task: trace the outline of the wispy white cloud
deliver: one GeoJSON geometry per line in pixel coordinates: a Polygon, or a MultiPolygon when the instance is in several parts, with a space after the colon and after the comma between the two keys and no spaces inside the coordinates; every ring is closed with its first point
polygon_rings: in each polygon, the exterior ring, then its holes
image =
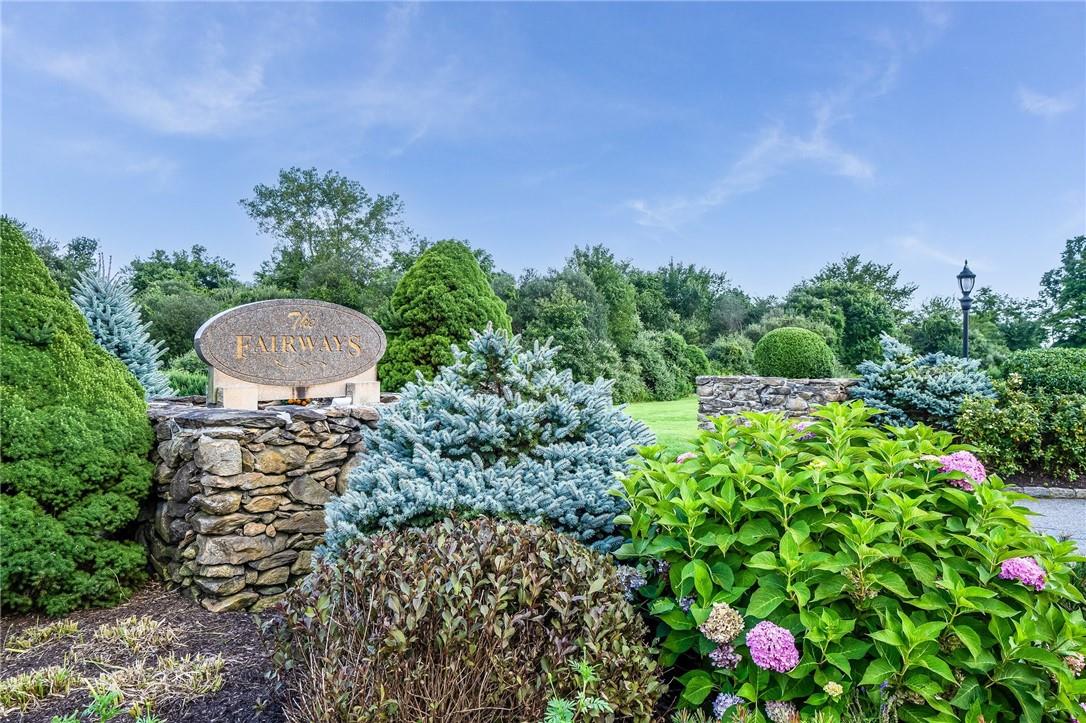
{"type": "Polygon", "coordinates": [[[634,211],[636,224],[674,230],[680,224],[712,208],[722,206],[738,196],[757,191],[773,178],[800,167],[814,167],[830,175],[866,182],[876,176],[875,164],[856,151],[847,148],[833,135],[836,128],[853,117],[858,105],[886,94],[893,88],[905,59],[929,46],[951,23],[951,16],[946,5],[924,4],[919,7],[921,22],[918,29],[883,28],[871,34],[870,40],[880,50],[877,59],[857,63],[855,73],[837,88],[815,94],[811,107],[809,129],[805,132],[790,131],[783,123],[775,123],[761,130],[754,141],[706,191],[662,200],[634,199],[626,202],[625,206],[634,211]]]}
{"type": "Polygon", "coordinates": [[[957,266],[963,264],[963,260],[941,249],[934,247],[917,235],[905,235],[893,239],[892,243],[908,255],[928,258],[948,266],[957,266]]]}
{"type": "Polygon", "coordinates": [[[339,91],[342,103],[361,131],[375,129],[394,130],[396,140],[384,149],[387,155],[397,155],[433,132],[452,132],[467,126],[491,96],[493,75],[474,67],[454,53],[435,53],[428,50],[435,44],[427,42],[427,29],[420,27],[423,9],[418,3],[391,5],[385,13],[384,23],[374,50],[375,59],[371,69],[348,87],[339,91]]]}
{"type": "Polygon", "coordinates": [[[642,225],[674,229],[681,222],[708,209],[724,204],[737,196],[758,190],[769,180],[796,165],[807,163],[817,165],[830,174],[858,180],[869,180],[875,172],[871,163],[858,155],[842,148],[829,135],[837,119],[832,102],[822,99],[815,108],[814,125],[808,133],[801,135],[789,133],[779,125],[765,129],[758,138],[706,192],[697,195],[656,202],[639,199],[629,201],[626,205],[637,213],[636,222],[642,225]]]}
{"type": "Polygon", "coordinates": [[[1073,110],[1078,104],[1078,98],[1074,92],[1067,92],[1057,95],[1049,95],[1038,92],[1025,87],[1020,87],[1017,92],[1017,99],[1020,109],[1031,114],[1051,118],[1073,110]]]}
{"type": "Polygon", "coordinates": [[[212,20],[200,23],[195,32],[181,30],[184,6],[145,6],[142,13],[128,16],[124,28],[106,21],[86,28],[79,41],[55,45],[47,33],[30,22],[16,22],[5,28],[6,59],[59,81],[89,96],[93,101],[148,130],[167,135],[209,136],[235,129],[256,118],[267,101],[265,84],[266,66],[275,55],[290,45],[290,32],[297,33],[299,14],[276,11],[248,16],[258,30],[248,35],[250,42],[227,40],[223,26],[212,20]]]}
{"type": "Polygon", "coordinates": [[[158,185],[163,185],[172,180],[179,169],[179,162],[165,155],[140,149],[129,144],[124,144],[108,139],[84,136],[79,138],[58,140],[53,139],[52,148],[74,162],[92,167],[101,174],[118,174],[145,178],[158,185]]]}

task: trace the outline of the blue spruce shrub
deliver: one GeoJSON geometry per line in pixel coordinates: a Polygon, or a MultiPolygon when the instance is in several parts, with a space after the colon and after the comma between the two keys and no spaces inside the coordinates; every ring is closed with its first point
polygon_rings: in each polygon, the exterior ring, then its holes
{"type": "Polygon", "coordinates": [[[613,493],[637,446],[653,443],[650,430],[612,404],[610,381],[575,382],[568,370],[556,371],[552,363],[558,349],[537,342],[530,350],[523,347],[518,336],[489,328],[475,335],[464,352],[453,346],[454,363],[441,369],[432,381],[419,380],[405,385],[399,403],[386,407],[376,428],[365,433],[366,453],[349,477],[347,491],[328,505],[326,542],[319,554],[335,558],[347,543],[371,532],[430,522],[456,509],[544,524],[600,549],[609,549],[621,542],[614,533],[614,517],[626,507],[613,493]]]}
{"type": "Polygon", "coordinates": [[[161,341],[151,341],[147,323],[141,319],[133,297],[133,292],[126,279],[119,274],[109,274],[100,261],[98,266],[87,270],[78,278],[72,299],[86,319],[91,332],[97,344],[121,360],[139,381],[147,398],[173,395],[173,391],[166,375],[161,369],[161,360],[164,350],[161,341]]]}
{"type": "Polygon", "coordinates": [[[923,423],[944,429],[953,429],[964,399],[973,396],[995,398],[995,393],[988,375],[979,368],[979,361],[946,355],[942,352],[917,355],[909,346],[884,333],[880,340],[884,358],[882,362],[867,360],[858,365],[857,369],[863,378],[851,391],[852,396],[879,410],[884,421],[898,426],[911,426],[916,423],[923,423]]]}

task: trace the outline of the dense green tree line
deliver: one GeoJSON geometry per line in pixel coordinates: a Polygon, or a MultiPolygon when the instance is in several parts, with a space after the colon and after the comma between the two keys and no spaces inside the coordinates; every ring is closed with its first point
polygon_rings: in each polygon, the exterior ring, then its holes
{"type": "MultiPolygon", "coordinates": [[[[361,310],[390,330],[390,347],[384,370],[389,385],[398,387],[418,369],[429,376],[445,356],[419,337],[439,335],[442,344],[466,342],[467,324],[491,322],[523,335],[529,341],[551,338],[562,347],[556,362],[573,370],[576,379],[612,378],[617,399],[672,399],[692,392],[694,376],[711,372],[750,373],[755,342],[780,327],[801,327],[820,335],[837,357],[837,374],[852,374],[859,361],[880,357],[879,335],[889,333],[909,343],[917,352],[959,352],[961,309],[953,297],[916,300],[916,286],[902,281],[895,268],[853,255],[831,262],[780,297],[754,298],[719,271],[674,260],[656,269],[641,269],[600,245],[577,247],[562,266],[544,271],[529,269],[518,277],[496,268],[491,254],[462,242],[434,242],[418,237],[406,223],[404,204],[396,194],[371,194],[359,183],[333,171],[285,168],[272,185],[258,184],[240,206],[277,245],[249,284],[238,280],[233,264],[197,244],[179,251],[154,250],[149,256],[132,260],[126,268],[141,314],[172,360],[186,354],[198,325],[222,309],[261,299],[299,297],[325,300],[361,310]],[[450,300],[433,320],[411,310],[410,299],[454,295],[463,291],[465,301],[450,300]],[[456,309],[481,305],[479,312],[465,315],[456,309]],[[478,288],[480,278],[490,286],[484,296],[478,288]]],[[[998,365],[1009,352],[1047,344],[1086,346],[1086,236],[1069,240],[1058,267],[1044,275],[1037,299],[1016,299],[984,287],[975,292],[970,347],[985,366],[998,365]]],[[[78,238],[63,246],[30,229],[27,236],[60,287],[69,291],[77,277],[93,264],[100,247],[96,239],[78,238]]]]}

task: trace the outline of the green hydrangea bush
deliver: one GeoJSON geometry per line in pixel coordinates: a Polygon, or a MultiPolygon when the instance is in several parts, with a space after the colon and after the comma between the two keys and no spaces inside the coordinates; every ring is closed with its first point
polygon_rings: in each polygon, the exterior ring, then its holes
{"type": "Polygon", "coordinates": [[[953,429],[963,402],[972,396],[994,398],[995,393],[988,375],[979,369],[979,361],[950,356],[940,352],[920,355],[914,353],[912,348],[883,333],[881,340],[884,359],[880,362],[871,360],[863,361],[857,368],[862,377],[859,383],[850,390],[852,396],[879,410],[883,420],[891,424],[907,426],[916,423],[922,423],[946,430],[953,429]]]}
{"type": "Polygon", "coordinates": [[[3,302],[0,312],[0,515],[0,597],[5,612],[41,611],[59,615],[78,607],[116,604],[143,579],[147,553],[127,535],[150,488],[152,466],[147,460],[153,436],[147,419],[143,390],[121,361],[96,344],[81,313],[57,286],[15,222],[5,217],[0,222],[2,242],[3,302]]]}
{"type": "Polygon", "coordinates": [[[322,560],[265,624],[274,642],[287,719],[301,723],[352,721],[440,721],[450,723],[542,720],[549,700],[576,699],[581,688],[574,663],[582,661],[596,672],[591,696],[608,704],[577,716],[577,721],[649,721],[663,688],[643,620],[625,598],[612,561],[559,533],[520,523],[478,518],[469,521],[447,519],[430,527],[380,533],[351,543],[336,561],[322,560]]]}
{"type": "Polygon", "coordinates": [[[365,432],[366,452],[348,478],[347,491],[326,506],[327,532],[321,554],[335,554],[354,538],[379,530],[432,521],[458,509],[546,524],[599,547],[614,548],[621,540],[614,534],[614,518],[624,507],[615,493],[619,475],[627,471],[639,445],[652,443],[652,433],[611,402],[610,382],[599,380],[591,384],[573,381],[570,371],[553,369],[554,348],[539,344],[524,349],[518,337],[491,328],[473,338],[464,351],[454,348],[454,363],[441,369],[433,381],[407,384],[398,403],[385,408],[375,430],[365,432]]]}
{"type": "Polygon", "coordinates": [[[1069,581],[1076,545],[1032,532],[1022,501],[946,433],[925,426],[880,428],[870,422],[877,411],[855,402],[819,408],[812,422],[795,422],[774,414],[749,413],[738,419],[721,418],[698,439],[697,451],[674,462],[651,450],[623,487],[631,510],[619,520],[629,528],[630,541],[617,554],[638,562],[646,579],[636,581],[649,613],[657,620],[662,665],[676,669],[683,706],[711,706],[721,720],[834,721],[1069,721],[1086,697],[1086,678],[1079,677],[1086,640],[1081,594],[1069,581]]]}
{"type": "Polygon", "coordinates": [[[783,327],[770,331],[758,341],[754,348],[754,365],[759,375],[792,378],[827,378],[833,376],[836,365],[836,358],[833,352],[821,337],[812,331],[796,327],[783,327]]]}

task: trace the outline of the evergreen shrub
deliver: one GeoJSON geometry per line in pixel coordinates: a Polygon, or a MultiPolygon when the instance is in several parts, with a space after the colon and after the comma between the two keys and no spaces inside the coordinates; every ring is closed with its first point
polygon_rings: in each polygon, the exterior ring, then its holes
{"type": "Polygon", "coordinates": [[[442,241],[426,250],[399,281],[391,299],[390,321],[386,328],[388,343],[387,351],[377,368],[384,388],[395,390],[416,379],[417,372],[426,379],[432,378],[441,367],[453,362],[451,346],[468,342],[473,331],[490,325],[511,332],[511,321],[504,302],[492,290],[489,279],[468,247],[458,241],[442,241]]]}
{"type": "Polygon", "coordinates": [[[684,706],[713,706],[718,720],[930,721],[1063,721],[1076,714],[1086,686],[1072,666],[1086,650],[1086,624],[1077,608],[1084,600],[1070,578],[1076,544],[1032,532],[1022,495],[1010,492],[965,449],[951,444],[953,435],[924,426],[886,428],[872,423],[877,411],[857,403],[825,405],[806,426],[777,414],[746,413],[742,419],[720,418],[696,442],[696,452],[678,462],[651,452],[623,484],[630,511],[620,519],[631,538],[616,554],[640,563],[638,594],[658,625],[662,666],[675,670],[684,706]]]}
{"type": "Polygon", "coordinates": [[[754,373],[754,362],[753,358],[754,344],[749,338],[740,334],[727,334],[719,337],[710,345],[707,354],[710,361],[715,364],[719,372],[732,375],[745,375],[754,373]]]}
{"type": "Polygon", "coordinates": [[[279,676],[286,686],[287,720],[309,723],[341,721],[438,721],[457,723],[542,720],[549,697],[573,698],[580,689],[569,665],[585,656],[600,678],[591,694],[606,701],[615,713],[576,719],[649,721],[662,688],[642,620],[625,598],[611,561],[563,535],[534,526],[482,517],[467,521],[447,519],[430,527],[380,533],[348,544],[339,559],[318,561],[313,572],[293,590],[267,628],[275,642],[279,676]]]}
{"type": "Polygon", "coordinates": [[[1086,394],[1086,348],[1049,348],[1022,350],[1011,353],[1003,365],[1002,370],[1005,377],[1015,374],[1019,376],[1023,389],[1058,394],[1086,394]]]}
{"type": "Polygon", "coordinates": [[[199,358],[194,350],[190,350],[172,361],[166,371],[171,386],[179,396],[205,395],[207,393],[208,373],[207,365],[199,358]]]}
{"type": "Polygon", "coordinates": [[[385,408],[375,430],[365,432],[366,452],[348,478],[347,491],[326,506],[327,529],[324,552],[336,555],[354,538],[383,529],[390,529],[442,517],[457,509],[544,523],[588,543],[606,547],[615,545],[613,518],[624,506],[613,493],[639,445],[652,443],[652,432],[611,403],[610,381],[598,380],[592,384],[574,381],[569,371],[553,369],[554,349],[537,343],[532,349],[523,348],[518,337],[490,328],[472,339],[465,351],[453,348],[454,363],[442,369],[431,382],[407,384],[398,403],[385,408]]]}
{"type": "Polygon", "coordinates": [[[124,277],[119,274],[109,274],[100,260],[98,265],[83,272],[78,279],[71,298],[84,315],[95,341],[103,348],[121,360],[142,386],[147,398],[173,395],[168,378],[160,368],[164,349],[163,341],[151,341],[148,325],[140,317],[131,288],[124,277]]]}
{"type": "Polygon", "coordinates": [[[995,393],[988,375],[979,368],[979,362],[946,355],[940,352],[921,355],[915,354],[910,347],[884,334],[881,340],[884,358],[881,363],[869,360],[861,363],[857,368],[862,377],[859,383],[850,389],[852,396],[881,411],[882,418],[889,423],[906,426],[916,423],[924,423],[943,429],[954,429],[963,402],[970,396],[994,397],[995,393]]]}
{"type": "Polygon", "coordinates": [[[759,374],[763,376],[794,378],[825,378],[833,375],[836,364],[836,359],[832,351],[820,336],[809,330],[796,327],[782,327],[769,332],[759,340],[754,349],[754,365],[759,374]]]}
{"type": "Polygon", "coordinates": [[[0,222],[2,240],[3,302],[0,312],[0,475],[0,520],[0,587],[4,612],[40,611],[57,615],[82,606],[100,606],[118,603],[144,578],[145,548],[127,537],[150,486],[152,467],[146,458],[153,440],[141,387],[120,361],[95,343],[84,318],[53,280],[15,223],[5,217],[0,222]]]}
{"type": "Polygon", "coordinates": [[[1050,393],[1026,388],[1019,374],[1013,372],[1005,381],[995,383],[999,398],[969,397],[963,403],[956,427],[963,440],[976,447],[983,462],[1004,476],[1020,474],[1037,475],[1054,480],[1076,480],[1086,473],[1086,394],[1050,393]]]}

